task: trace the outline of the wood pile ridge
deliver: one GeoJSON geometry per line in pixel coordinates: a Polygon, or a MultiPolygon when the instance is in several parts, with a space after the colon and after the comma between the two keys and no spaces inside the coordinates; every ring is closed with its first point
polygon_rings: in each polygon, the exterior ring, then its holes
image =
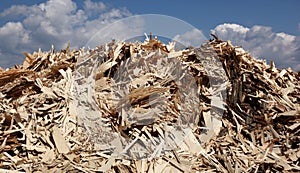
{"type": "MultiPolygon", "coordinates": [[[[176,50],[173,43],[166,45],[156,39],[152,39],[142,42],[112,42],[104,46],[87,51],[83,49],[75,50],[66,49],[59,51],[52,49],[47,52],[37,51],[32,54],[24,53],[26,59],[22,65],[5,70],[0,68],[0,172],[181,172],[300,172],[300,75],[290,69],[278,69],[272,61],[269,65],[264,61],[255,59],[240,47],[233,46],[230,42],[216,39],[209,41],[199,48],[204,54],[208,50],[212,50],[218,55],[210,58],[217,58],[224,70],[224,77],[225,85],[219,86],[226,91],[226,97],[223,103],[224,109],[222,117],[214,118],[211,112],[211,78],[203,65],[204,61],[200,61],[195,54],[196,48],[188,48],[184,50],[176,50]],[[74,94],[74,75],[77,61],[83,56],[90,57],[102,53],[106,55],[95,78],[95,98],[103,119],[106,119],[109,128],[125,138],[151,140],[156,136],[163,136],[166,125],[172,126],[179,118],[180,112],[186,105],[180,101],[174,82],[165,78],[164,73],[172,72],[172,67],[163,65],[155,71],[150,70],[145,74],[137,72],[131,92],[124,96],[130,99],[121,100],[123,106],[129,101],[138,111],[124,117],[124,113],[120,113],[116,107],[121,105],[109,98],[110,89],[114,82],[113,74],[117,72],[119,67],[129,59],[139,60],[139,56],[149,56],[153,51],[160,55],[175,58],[180,62],[183,68],[189,69],[197,84],[197,96],[199,100],[198,108],[188,109],[194,116],[196,128],[183,139],[183,143],[170,151],[142,159],[128,159],[114,157],[107,148],[97,148],[76,116],[76,109],[72,102],[74,94]],[[215,131],[207,142],[195,143],[195,140],[202,140],[201,135],[205,134],[205,128],[213,124],[220,129],[215,131]],[[153,92],[166,98],[164,112],[150,114],[150,109],[161,110],[161,97],[148,98],[153,92]],[[149,107],[149,101],[157,103],[157,107],[149,107]],[[144,126],[141,121],[152,121],[144,126]]],[[[158,56],[150,61],[157,61],[162,57],[158,56]]],[[[216,72],[221,69],[215,69],[211,66],[211,71],[216,72]]],[[[187,105],[193,104],[190,99],[187,105]]]]}

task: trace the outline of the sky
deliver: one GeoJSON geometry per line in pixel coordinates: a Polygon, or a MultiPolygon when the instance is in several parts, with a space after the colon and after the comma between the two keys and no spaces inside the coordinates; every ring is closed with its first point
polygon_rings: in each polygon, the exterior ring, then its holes
{"type": "MultiPolygon", "coordinates": [[[[24,59],[23,51],[31,53],[39,48],[45,51],[49,50],[52,44],[57,50],[65,48],[69,41],[73,49],[74,48],[85,46],[88,41],[103,28],[107,26],[111,23],[130,16],[148,14],[156,14],[165,15],[177,18],[192,25],[208,39],[210,38],[209,34],[214,33],[221,39],[226,40],[230,40],[234,45],[241,46],[248,51],[253,56],[267,61],[274,60],[277,67],[284,68],[290,67],[298,71],[300,70],[300,1],[296,0],[263,0],[241,1],[235,0],[195,1],[197,0],[173,1],[168,0],[164,1],[154,0],[146,1],[130,0],[132,1],[117,0],[47,0],[1,0],[0,13],[0,67],[5,68],[22,63],[24,59]]],[[[192,39],[198,37],[198,35],[192,34],[186,34],[187,38],[192,39]]],[[[118,29],[128,35],[128,27],[125,29],[121,27],[118,29]]],[[[167,28],[169,30],[174,30],[178,29],[177,27],[167,28]]],[[[165,22],[162,22],[161,31],[164,27],[165,22]]]]}

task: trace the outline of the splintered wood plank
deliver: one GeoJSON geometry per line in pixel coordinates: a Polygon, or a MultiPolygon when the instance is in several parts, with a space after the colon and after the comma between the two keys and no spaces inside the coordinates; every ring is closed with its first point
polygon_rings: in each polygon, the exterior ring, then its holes
{"type": "Polygon", "coordinates": [[[64,154],[66,154],[70,152],[69,145],[68,147],[67,141],[66,141],[61,133],[60,129],[56,126],[53,126],[52,131],[52,136],[55,143],[55,145],[59,153],[64,154]]]}

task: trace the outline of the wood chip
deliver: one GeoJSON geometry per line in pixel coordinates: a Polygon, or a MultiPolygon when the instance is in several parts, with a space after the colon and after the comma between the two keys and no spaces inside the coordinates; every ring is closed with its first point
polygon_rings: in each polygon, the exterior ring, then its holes
{"type": "Polygon", "coordinates": [[[151,172],[155,173],[166,172],[300,172],[300,167],[300,75],[290,69],[277,69],[273,61],[269,65],[263,60],[255,59],[240,47],[235,47],[228,41],[223,41],[216,38],[197,48],[188,48],[184,50],[176,50],[174,41],[167,45],[152,36],[143,42],[112,42],[87,51],[83,49],[71,50],[69,45],[65,50],[55,52],[53,47],[47,52],[24,53],[25,59],[23,65],[7,69],[0,69],[0,172],[151,172]],[[189,75],[193,76],[186,81],[195,81],[195,87],[189,84],[182,92],[179,88],[188,85],[184,81],[189,75]],[[81,83],[94,86],[94,88],[80,88],[81,83]],[[173,75],[180,69],[180,76],[173,75]],[[93,69],[96,63],[100,65],[97,69],[93,69]],[[80,118],[88,115],[85,121],[80,118]],[[215,81],[223,81],[217,85],[215,81]],[[170,141],[166,147],[165,141],[170,141]]]}

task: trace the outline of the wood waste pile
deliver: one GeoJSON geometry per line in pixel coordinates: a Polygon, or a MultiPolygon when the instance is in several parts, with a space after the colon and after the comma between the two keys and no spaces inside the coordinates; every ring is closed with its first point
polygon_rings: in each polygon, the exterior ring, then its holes
{"type": "Polygon", "coordinates": [[[277,69],[274,63],[255,59],[240,47],[233,46],[230,42],[216,39],[210,40],[199,48],[191,47],[178,51],[174,43],[164,44],[157,39],[151,39],[143,42],[113,42],[88,51],[83,49],[75,50],[66,49],[59,51],[52,49],[48,52],[37,51],[32,54],[24,53],[26,59],[22,65],[5,70],[0,68],[0,172],[160,172],[300,172],[300,74],[288,69],[277,69]],[[99,117],[105,124],[106,128],[125,139],[140,140],[142,144],[155,143],[158,138],[163,139],[165,132],[179,121],[186,127],[191,124],[191,133],[185,133],[181,143],[166,152],[159,148],[155,152],[144,154],[140,150],[141,158],[132,153],[126,154],[133,158],[118,157],[112,153],[112,148],[121,146],[113,146],[108,142],[106,146],[97,147],[97,136],[92,134],[102,134],[101,127],[88,127],[99,129],[87,132],[85,125],[90,122],[80,122],[78,112],[80,105],[76,105],[76,74],[81,69],[76,66],[82,57],[91,58],[102,55],[104,58],[98,63],[97,72],[94,76],[95,87],[93,93],[99,112],[99,117]],[[180,91],[180,85],[170,77],[176,69],[182,72],[189,72],[196,84],[196,89],[180,91]],[[223,81],[223,83],[217,86],[218,91],[225,91],[224,100],[219,100],[215,106],[211,106],[213,91],[211,81],[223,81]],[[117,83],[122,75],[130,78],[130,84],[122,86],[117,83]],[[206,58],[202,61],[196,56],[198,51],[206,58]],[[213,107],[223,115],[219,116],[212,111],[213,107]],[[212,126],[216,128],[212,132],[206,129],[212,126]],[[207,52],[212,52],[216,55],[209,57],[207,52]],[[167,62],[171,59],[178,60],[175,62],[167,62]],[[150,66],[137,66],[144,63],[150,66]],[[220,69],[215,66],[219,61],[220,69]],[[134,64],[128,65],[129,60],[134,64]],[[124,66],[125,70],[119,70],[124,66]]]}

